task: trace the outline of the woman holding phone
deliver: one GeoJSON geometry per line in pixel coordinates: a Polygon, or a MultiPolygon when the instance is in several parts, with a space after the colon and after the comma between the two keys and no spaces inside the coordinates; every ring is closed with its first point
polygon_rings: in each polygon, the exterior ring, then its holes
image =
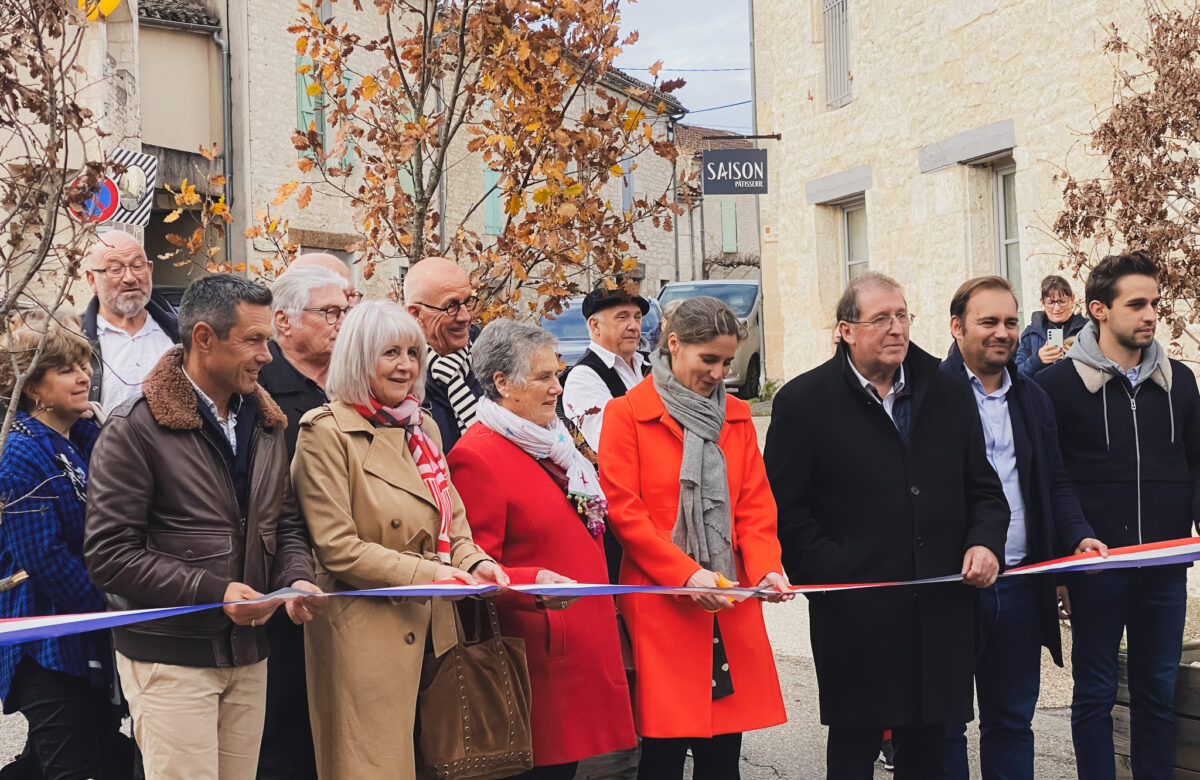
{"type": "Polygon", "coordinates": [[[1046,367],[1055,363],[1065,355],[1067,339],[1073,338],[1084,326],[1087,321],[1085,317],[1074,312],[1075,298],[1069,282],[1063,277],[1056,275],[1048,275],[1041,281],[1041,300],[1044,310],[1033,313],[1030,324],[1022,334],[1015,358],[1019,372],[1031,378],[1046,367]]]}

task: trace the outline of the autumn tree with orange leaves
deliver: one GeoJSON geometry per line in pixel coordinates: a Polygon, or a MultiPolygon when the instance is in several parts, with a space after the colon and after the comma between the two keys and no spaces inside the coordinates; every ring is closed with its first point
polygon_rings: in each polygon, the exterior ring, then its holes
{"type": "Polygon", "coordinates": [[[84,215],[87,202],[96,195],[106,175],[118,171],[101,149],[102,130],[100,118],[89,106],[87,93],[95,79],[82,66],[90,5],[42,0],[7,0],[0,4],[0,331],[19,319],[42,333],[32,362],[22,370],[15,355],[0,345],[0,369],[14,380],[12,392],[0,400],[0,447],[6,440],[26,380],[33,372],[45,343],[48,319],[71,301],[71,286],[79,276],[84,252],[95,236],[95,224],[84,215]]]}
{"type": "Polygon", "coordinates": [[[1177,340],[1185,334],[1197,346],[1200,339],[1188,329],[1200,320],[1200,2],[1169,9],[1155,0],[1146,0],[1147,35],[1134,40],[1110,24],[1104,50],[1114,61],[1114,105],[1097,120],[1087,139],[1086,150],[1098,156],[1103,165],[1101,174],[1084,178],[1065,171],[1058,178],[1063,188],[1064,207],[1051,228],[1067,254],[1063,265],[1081,276],[1106,254],[1135,249],[1146,249],[1160,264],[1161,313],[1170,327],[1174,350],[1180,350],[1177,340]]]}
{"type": "Polygon", "coordinates": [[[309,94],[321,101],[333,138],[324,146],[313,124],[295,133],[301,176],[283,185],[271,209],[264,209],[246,236],[271,239],[280,253],[287,253],[286,224],[278,210],[289,203],[304,209],[316,187],[352,203],[364,276],[370,278],[381,261],[405,257],[409,264],[436,253],[444,240],[447,254],[471,265],[478,287],[485,292],[484,320],[505,314],[561,311],[561,300],[577,292],[586,274],[611,279],[635,266],[643,230],[673,230],[673,216],[682,212],[667,192],[637,199],[626,212],[611,194],[627,159],[636,164],[653,154],[673,164],[677,151],[654,121],[668,111],[662,95],[682,81],[620,95],[597,86],[617,55],[637,34],[620,35],[619,0],[559,0],[550,4],[520,0],[376,0],[365,10],[363,0],[333,1],[332,18],[311,3],[299,3],[300,18],[288,29],[297,36],[297,53],[307,58],[299,71],[310,78],[309,94]],[[495,174],[504,217],[500,235],[481,237],[466,227],[467,220],[485,205],[486,192],[456,224],[443,224],[438,208],[438,186],[452,161],[451,149],[478,155],[495,174]],[[369,38],[360,33],[362,14],[380,14],[386,33],[369,38]]]}

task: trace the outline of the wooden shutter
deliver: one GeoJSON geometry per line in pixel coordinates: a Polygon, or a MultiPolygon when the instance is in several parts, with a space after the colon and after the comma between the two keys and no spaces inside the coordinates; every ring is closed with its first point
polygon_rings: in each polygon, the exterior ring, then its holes
{"type": "MultiPolygon", "coordinates": [[[[315,83],[310,74],[298,72],[303,65],[313,66],[312,60],[306,56],[298,56],[296,62],[297,128],[302,132],[307,133],[311,125],[316,131],[323,150],[326,142],[324,119],[324,113],[322,108],[323,94],[319,93],[315,96],[309,94],[309,86],[315,83]]],[[[311,151],[303,151],[300,156],[314,157],[311,151]]]]}
{"type": "Polygon", "coordinates": [[[736,253],[738,249],[737,226],[737,211],[736,202],[730,199],[721,200],[722,249],[723,253],[736,253]]]}
{"type": "Polygon", "coordinates": [[[503,228],[503,212],[501,204],[501,195],[498,185],[501,175],[498,171],[484,168],[484,183],[485,199],[484,203],[485,219],[485,231],[487,235],[499,235],[503,228]]]}

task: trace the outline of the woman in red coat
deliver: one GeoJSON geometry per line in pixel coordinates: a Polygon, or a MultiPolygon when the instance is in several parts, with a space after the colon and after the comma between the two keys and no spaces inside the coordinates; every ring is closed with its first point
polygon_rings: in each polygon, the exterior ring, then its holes
{"type": "MultiPolygon", "coordinates": [[[[652,375],[606,407],[599,449],[600,479],[609,503],[610,523],[624,550],[620,584],[715,587],[725,581],[774,590],[773,601],[789,599],[776,534],[776,514],[748,405],[725,394],[724,379],[745,329],[726,305],[712,297],[686,299],[667,321],[658,352],[651,357],[652,375]]],[[[784,723],[786,714],[758,598],[734,602],[722,596],[703,595],[681,598],[644,594],[618,597],[618,605],[631,633],[635,665],[634,708],[638,733],[643,736],[639,780],[682,778],[685,753],[690,747],[694,758],[694,778],[737,779],[742,732],[784,723]]]]}
{"type": "MultiPolygon", "coordinates": [[[[475,541],[503,566],[514,583],[608,582],[602,540],[606,504],[593,465],[575,450],[570,434],[555,413],[560,390],[555,336],[533,326],[502,319],[487,325],[473,347],[473,366],[485,392],[477,407],[477,421],[447,455],[452,478],[463,501],[475,541]]],[[[532,692],[533,770],[519,777],[552,780],[573,778],[580,758],[636,747],[629,694],[621,658],[614,603],[610,597],[590,597],[577,600],[541,599],[514,593],[497,598],[503,632],[525,638],[532,692]]]]}

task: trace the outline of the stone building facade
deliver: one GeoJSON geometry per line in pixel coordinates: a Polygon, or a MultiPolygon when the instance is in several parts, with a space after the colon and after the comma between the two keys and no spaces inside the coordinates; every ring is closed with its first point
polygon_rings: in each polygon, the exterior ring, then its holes
{"type": "Polygon", "coordinates": [[[762,197],[763,259],[768,377],[787,380],[829,358],[835,304],[849,276],[868,269],[892,275],[905,286],[911,311],[917,315],[912,340],[934,354],[943,354],[950,343],[948,305],[956,286],[971,276],[996,273],[1009,277],[1020,294],[1023,325],[1038,307],[1039,279],[1058,268],[1061,252],[1048,230],[1061,208],[1060,188],[1053,176],[1066,166],[1077,176],[1094,175],[1099,161],[1082,150],[1081,134],[1113,100],[1113,67],[1102,50],[1107,23],[1134,39],[1146,28],[1143,4],[1112,0],[1043,3],[1021,0],[756,0],[754,8],[757,132],[783,134],[780,141],[768,141],[770,194],[762,197]]]}
{"type": "MultiPolygon", "coordinates": [[[[234,220],[227,243],[210,236],[221,257],[250,265],[271,254],[272,247],[263,240],[244,239],[241,232],[257,222],[255,213],[269,204],[283,182],[308,179],[297,168],[298,153],[290,137],[306,121],[303,84],[297,74],[296,36],[286,29],[298,16],[296,0],[225,3],[214,0],[123,0],[110,16],[90,23],[81,60],[89,73],[103,73],[88,93],[89,106],[104,119],[106,154],[118,148],[151,154],[158,160],[157,192],[150,223],[146,228],[108,223],[98,229],[124,228],[141,237],[152,260],[175,250],[166,234],[190,235],[196,224],[189,212],[171,225],[162,221],[176,206],[165,185],[178,189],[184,178],[204,193],[210,174],[226,177],[225,196],[234,220]],[[218,157],[209,162],[198,151],[216,145],[218,157]]],[[[290,219],[289,236],[303,251],[320,250],[340,255],[357,275],[356,255],[345,248],[357,242],[350,202],[317,185],[308,209],[286,208],[281,215],[290,219]]],[[[451,150],[438,206],[444,203],[446,225],[455,226],[470,212],[466,226],[485,238],[496,231],[482,202],[490,185],[481,158],[465,151],[470,135],[461,131],[451,150]]],[[[646,249],[634,247],[645,292],[655,295],[664,281],[680,278],[679,244],[676,235],[646,224],[636,232],[646,249]]],[[[658,196],[672,192],[675,167],[647,151],[630,164],[625,178],[610,181],[606,195],[615,206],[628,197],[658,196]]],[[[354,25],[365,38],[385,34],[382,18],[370,8],[357,13],[350,2],[316,3],[321,12],[354,25]]],[[[398,291],[406,260],[380,264],[372,280],[358,279],[368,296],[381,297],[398,291]]],[[[205,271],[202,264],[157,260],[154,283],[160,287],[181,287],[205,271]]],[[[667,113],[657,118],[656,135],[669,138],[684,107],[669,95],[653,95],[667,104],[667,113]]],[[[615,69],[597,85],[611,94],[649,86],[615,69]]],[[[576,115],[597,98],[593,91],[572,107],[576,115]]],[[[586,289],[595,281],[585,273],[578,283],[586,289]]],[[[336,129],[324,125],[330,144],[336,129]]],[[[88,298],[81,281],[77,297],[88,298]]]]}

